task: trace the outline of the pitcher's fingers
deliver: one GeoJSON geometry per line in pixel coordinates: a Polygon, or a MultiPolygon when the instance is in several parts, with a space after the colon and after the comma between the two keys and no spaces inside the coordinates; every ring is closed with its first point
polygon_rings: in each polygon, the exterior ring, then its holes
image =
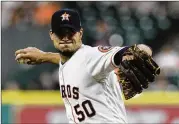
{"type": "Polygon", "coordinates": [[[17,50],[15,53],[15,57],[16,56],[19,54],[23,53],[24,54],[30,52],[35,48],[33,47],[28,47],[26,48],[17,50]]]}
{"type": "Polygon", "coordinates": [[[24,63],[28,64],[31,60],[29,59],[24,59],[24,63]]]}
{"type": "Polygon", "coordinates": [[[38,63],[34,61],[30,61],[26,63],[30,65],[34,65],[38,64],[38,63]]]}
{"type": "Polygon", "coordinates": [[[15,52],[15,56],[19,55],[17,54],[23,54],[21,53],[25,54],[27,51],[24,49],[20,49],[15,52]]]}
{"type": "Polygon", "coordinates": [[[16,55],[15,60],[17,60],[21,59],[23,54],[20,54],[20,53],[16,55]]]}
{"type": "Polygon", "coordinates": [[[27,47],[26,49],[30,50],[35,49],[37,48],[33,47],[27,47]]]}
{"type": "Polygon", "coordinates": [[[36,49],[33,47],[28,47],[22,50],[27,53],[34,51],[36,49]]]}
{"type": "Polygon", "coordinates": [[[18,54],[15,59],[16,60],[23,58],[29,58],[30,57],[29,54],[18,54]]]}

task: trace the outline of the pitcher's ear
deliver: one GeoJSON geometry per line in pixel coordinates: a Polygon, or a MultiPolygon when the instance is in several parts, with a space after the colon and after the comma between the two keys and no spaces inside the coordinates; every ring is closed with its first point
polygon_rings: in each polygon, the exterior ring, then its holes
{"type": "Polygon", "coordinates": [[[49,35],[52,41],[54,38],[53,37],[53,33],[51,29],[49,32],[49,35]]]}
{"type": "Polygon", "coordinates": [[[80,32],[81,38],[83,35],[83,27],[82,29],[81,27],[80,32]]]}

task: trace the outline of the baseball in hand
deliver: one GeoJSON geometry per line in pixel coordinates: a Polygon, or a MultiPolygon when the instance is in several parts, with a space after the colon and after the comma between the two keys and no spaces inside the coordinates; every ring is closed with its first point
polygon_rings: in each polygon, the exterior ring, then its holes
{"type": "Polygon", "coordinates": [[[24,59],[18,59],[18,61],[17,59],[18,63],[23,64],[24,63],[24,59]]]}
{"type": "Polygon", "coordinates": [[[30,59],[26,59],[22,58],[17,60],[19,62],[17,63],[24,64],[28,64],[28,62],[32,61],[30,59]]]}
{"type": "Polygon", "coordinates": [[[21,64],[28,64],[26,63],[30,61],[30,59],[24,58],[21,57],[21,54],[18,54],[16,57],[17,62],[21,64]]]}
{"type": "Polygon", "coordinates": [[[146,52],[151,56],[152,56],[152,49],[148,46],[143,44],[140,44],[136,46],[141,50],[145,51],[146,52]]]}

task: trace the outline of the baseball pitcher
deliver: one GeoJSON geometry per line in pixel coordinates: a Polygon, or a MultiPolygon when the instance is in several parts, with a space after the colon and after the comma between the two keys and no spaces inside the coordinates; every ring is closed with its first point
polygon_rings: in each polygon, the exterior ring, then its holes
{"type": "Polygon", "coordinates": [[[159,67],[152,58],[152,52],[151,48],[143,44],[139,44],[137,45],[120,47],[100,46],[93,47],[86,45],[82,43],[83,30],[81,26],[80,16],[75,10],[69,9],[63,9],[57,11],[52,15],[51,24],[51,29],[49,33],[51,39],[55,47],[59,52],[57,53],[45,52],[33,47],[29,47],[24,49],[17,50],[15,54],[16,59],[19,63],[28,64],[40,64],[46,62],[54,63],[55,64],[59,64],[59,87],[64,103],[66,109],[66,113],[70,123],[127,123],[127,117],[125,108],[123,100],[123,95],[126,100],[130,99],[136,95],[142,93],[143,89],[148,88],[148,85],[155,80],[156,76],[161,72],[159,67]]]}

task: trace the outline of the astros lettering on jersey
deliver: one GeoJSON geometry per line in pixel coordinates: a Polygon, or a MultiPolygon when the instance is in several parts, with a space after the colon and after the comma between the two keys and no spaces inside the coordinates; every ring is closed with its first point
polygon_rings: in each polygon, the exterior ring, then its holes
{"type": "Polygon", "coordinates": [[[113,56],[124,47],[101,47],[103,46],[95,47],[91,47],[86,45],[82,45],[80,49],[63,65],[62,65],[60,61],[59,74],[60,91],[64,102],[66,110],[66,113],[70,123],[106,123],[104,122],[113,123],[127,123],[127,119],[124,104],[122,98],[122,93],[116,76],[113,70],[117,67],[113,61],[113,56]]]}

